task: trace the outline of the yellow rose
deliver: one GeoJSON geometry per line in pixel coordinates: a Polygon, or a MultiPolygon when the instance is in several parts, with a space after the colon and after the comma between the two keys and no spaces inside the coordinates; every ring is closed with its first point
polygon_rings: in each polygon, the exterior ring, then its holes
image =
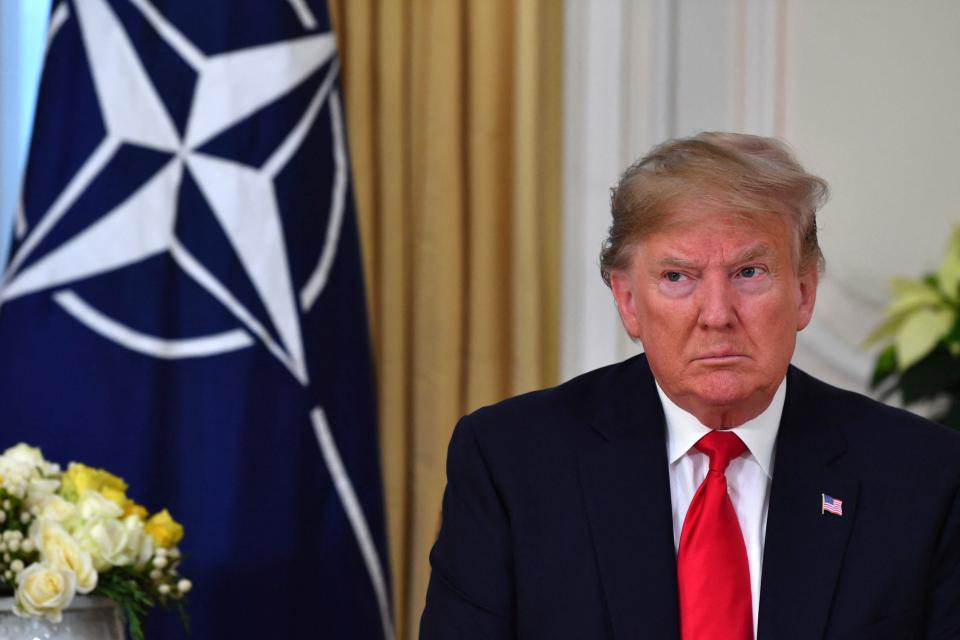
{"type": "Polygon", "coordinates": [[[102,495],[122,508],[125,507],[128,500],[124,491],[120,491],[108,486],[104,486],[99,490],[102,495]]]}
{"type": "Polygon", "coordinates": [[[123,516],[126,517],[132,515],[136,516],[142,520],[147,519],[147,512],[146,508],[128,499],[127,503],[124,506],[123,516]]]}
{"type": "Polygon", "coordinates": [[[151,536],[159,547],[168,548],[173,547],[182,539],[184,532],[182,525],[174,521],[167,510],[166,509],[155,514],[146,522],[145,527],[146,532],[151,536]]]}
{"type": "Polygon", "coordinates": [[[17,587],[15,597],[14,613],[20,617],[42,616],[55,623],[59,623],[62,618],[62,610],[71,604],[75,594],[76,578],[72,571],[51,567],[43,564],[33,563],[22,571],[17,578],[17,587]]]}
{"type": "Polygon", "coordinates": [[[98,575],[93,565],[91,554],[82,548],[78,542],[57,522],[41,518],[34,527],[33,537],[35,544],[41,555],[42,561],[50,567],[72,571],[76,577],[76,591],[83,594],[91,592],[97,585],[98,575]]]}
{"type": "Polygon", "coordinates": [[[63,475],[61,493],[68,500],[75,501],[86,492],[92,490],[101,492],[106,497],[122,507],[125,506],[127,485],[124,480],[102,469],[97,469],[78,463],[71,463],[63,475]]]}

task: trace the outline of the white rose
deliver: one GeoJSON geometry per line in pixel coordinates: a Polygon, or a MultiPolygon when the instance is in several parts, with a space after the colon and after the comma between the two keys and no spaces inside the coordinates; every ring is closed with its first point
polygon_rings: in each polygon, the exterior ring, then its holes
{"type": "Polygon", "coordinates": [[[24,443],[20,443],[5,450],[2,455],[5,459],[24,463],[34,467],[38,467],[45,463],[45,461],[39,448],[32,447],[24,443]]]}
{"type": "Polygon", "coordinates": [[[119,519],[123,512],[122,508],[114,502],[106,498],[98,491],[90,490],[83,493],[79,500],[77,505],[81,517],[86,520],[92,520],[101,517],[119,519]]]}
{"type": "Polygon", "coordinates": [[[130,515],[123,520],[124,525],[127,530],[128,536],[126,553],[130,558],[136,568],[143,568],[153,555],[154,551],[154,542],[152,537],[144,531],[144,523],[142,519],[135,515],[130,515]]]}
{"type": "Polygon", "coordinates": [[[39,505],[40,512],[39,517],[43,519],[53,520],[64,524],[78,515],[78,510],[76,505],[56,495],[49,495],[39,505]]]}
{"type": "Polygon", "coordinates": [[[0,457],[0,459],[29,468],[31,471],[35,469],[47,476],[53,475],[60,472],[59,465],[51,463],[44,459],[41,450],[38,448],[29,446],[24,443],[20,443],[7,449],[0,457]]]}
{"type": "Polygon", "coordinates": [[[94,567],[98,571],[108,570],[111,566],[120,566],[132,564],[132,558],[128,550],[129,532],[123,523],[115,519],[102,517],[86,522],[77,532],[77,538],[82,548],[88,551],[91,555],[94,567]]]}
{"type": "Polygon", "coordinates": [[[91,592],[97,586],[98,574],[94,568],[91,553],[81,548],[80,544],[58,523],[52,520],[41,519],[33,527],[32,538],[43,562],[52,567],[72,571],[76,577],[76,591],[83,594],[91,592]]]}
{"type": "Polygon", "coordinates": [[[60,487],[60,481],[56,479],[34,478],[28,481],[25,503],[28,508],[36,506],[40,507],[49,497],[53,497],[60,487]]]}
{"type": "Polygon", "coordinates": [[[15,598],[14,613],[20,617],[42,616],[57,624],[62,618],[62,610],[71,604],[75,594],[76,578],[72,571],[50,567],[43,564],[33,563],[18,575],[15,598]]]}

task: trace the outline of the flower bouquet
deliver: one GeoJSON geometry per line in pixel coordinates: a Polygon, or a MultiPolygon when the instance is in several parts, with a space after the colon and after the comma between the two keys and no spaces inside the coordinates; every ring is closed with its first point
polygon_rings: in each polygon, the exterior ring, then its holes
{"type": "Polygon", "coordinates": [[[39,449],[21,443],[0,454],[0,589],[13,596],[13,613],[21,617],[41,617],[57,624],[77,594],[99,594],[115,602],[122,611],[132,638],[143,640],[143,618],[154,604],[177,606],[186,627],[184,597],[192,585],[176,571],[182,557],[177,547],[184,530],[165,510],[148,517],[146,509],[126,497],[127,485],[122,479],[103,470],[72,462],[64,472],[59,466],[44,459],[39,449]]]}
{"type": "Polygon", "coordinates": [[[960,429],[960,226],[954,230],[947,252],[936,271],[918,279],[895,278],[892,283],[894,297],[886,312],[886,318],[867,339],[867,344],[885,340],[891,342],[878,354],[871,385],[874,389],[882,387],[881,397],[888,397],[899,390],[906,405],[925,400],[945,401],[943,410],[935,412],[934,418],[947,426],[960,429]]]}

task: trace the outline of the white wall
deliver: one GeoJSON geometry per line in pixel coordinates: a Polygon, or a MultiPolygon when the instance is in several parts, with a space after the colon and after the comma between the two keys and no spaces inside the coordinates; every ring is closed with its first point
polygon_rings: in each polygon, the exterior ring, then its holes
{"type": "Polygon", "coordinates": [[[597,275],[597,251],[607,225],[609,188],[627,163],[663,139],[702,130],[725,129],[785,137],[806,167],[830,181],[834,196],[821,215],[821,240],[828,262],[813,323],[800,336],[795,362],[806,370],[843,387],[865,390],[873,359],[859,344],[880,317],[892,274],[918,275],[936,265],[952,225],[960,221],[960,181],[955,177],[960,164],[954,151],[960,144],[960,2],[952,0],[678,0],[567,0],[566,217],[562,372],[565,378],[634,353],[636,348],[622,337],[607,290],[597,275]]]}
{"type": "Polygon", "coordinates": [[[841,2],[822,0],[791,0],[786,9],[785,133],[811,168],[831,181],[833,197],[821,215],[823,248],[828,260],[828,273],[820,289],[816,326],[797,358],[815,370],[826,364],[825,372],[853,373],[864,366],[857,353],[844,354],[856,347],[876,321],[887,298],[887,285],[892,275],[917,275],[934,268],[942,255],[951,226],[960,222],[960,160],[955,150],[960,148],[960,3],[952,0],[841,2]]]}

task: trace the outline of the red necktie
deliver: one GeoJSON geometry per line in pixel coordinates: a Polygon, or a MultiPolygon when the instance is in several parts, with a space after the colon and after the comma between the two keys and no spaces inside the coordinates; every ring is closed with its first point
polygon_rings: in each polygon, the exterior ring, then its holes
{"type": "Polygon", "coordinates": [[[730,461],[744,452],[745,446],[738,436],[729,432],[713,431],[697,442],[696,447],[710,457],[709,471],[693,498],[683,523],[678,552],[678,578],[682,640],[753,640],[752,605],[749,568],[745,545],[735,511],[728,495],[725,471],[730,461]]]}

